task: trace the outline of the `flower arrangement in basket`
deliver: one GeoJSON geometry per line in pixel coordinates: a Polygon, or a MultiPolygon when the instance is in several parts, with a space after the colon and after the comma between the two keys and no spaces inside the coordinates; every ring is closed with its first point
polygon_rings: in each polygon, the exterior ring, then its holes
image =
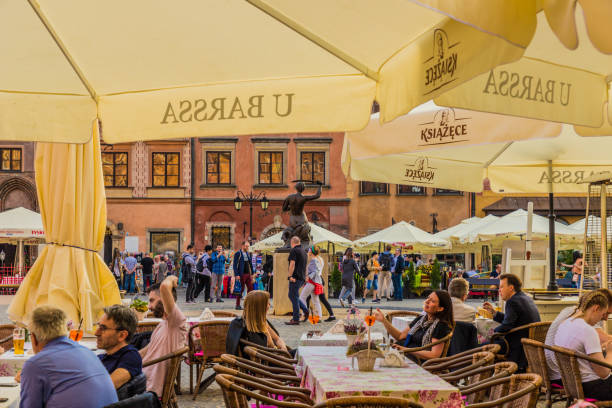
{"type": "Polygon", "coordinates": [[[130,309],[131,308],[135,311],[139,321],[141,321],[146,317],[148,310],[148,302],[146,302],[137,298],[135,298],[130,305],[130,309]]]}
{"type": "Polygon", "coordinates": [[[356,340],[365,330],[364,322],[359,316],[360,312],[357,308],[353,307],[348,311],[347,315],[347,319],[345,319],[343,326],[344,333],[346,334],[348,342],[348,346],[351,346],[356,340]]]}
{"type": "Polygon", "coordinates": [[[359,371],[373,371],[376,359],[379,358],[384,358],[383,354],[371,340],[371,334],[370,329],[375,322],[375,318],[372,313],[372,309],[370,307],[370,312],[364,319],[367,326],[367,340],[365,343],[357,342],[350,346],[348,350],[347,355],[357,359],[359,371]]]}

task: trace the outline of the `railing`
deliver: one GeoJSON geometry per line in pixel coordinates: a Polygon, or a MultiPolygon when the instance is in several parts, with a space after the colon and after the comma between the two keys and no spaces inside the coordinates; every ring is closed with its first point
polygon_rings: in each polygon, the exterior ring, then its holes
{"type": "Polygon", "coordinates": [[[20,285],[31,266],[23,266],[21,269],[17,266],[0,266],[0,295],[11,295],[15,294],[20,285]]]}

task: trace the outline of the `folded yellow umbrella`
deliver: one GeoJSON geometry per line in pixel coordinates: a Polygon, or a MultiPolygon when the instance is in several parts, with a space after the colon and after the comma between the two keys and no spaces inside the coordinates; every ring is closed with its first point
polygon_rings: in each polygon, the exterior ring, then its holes
{"type": "Polygon", "coordinates": [[[14,321],[27,323],[34,307],[41,304],[50,304],[61,308],[74,323],[83,319],[83,329],[91,330],[102,312],[103,306],[121,303],[118,287],[112,274],[98,253],[102,247],[106,225],[106,205],[100,154],[99,137],[96,133],[91,141],[85,144],[38,143],[36,152],[35,167],[40,208],[47,244],[26,276],[8,309],[9,318],[14,321]]]}

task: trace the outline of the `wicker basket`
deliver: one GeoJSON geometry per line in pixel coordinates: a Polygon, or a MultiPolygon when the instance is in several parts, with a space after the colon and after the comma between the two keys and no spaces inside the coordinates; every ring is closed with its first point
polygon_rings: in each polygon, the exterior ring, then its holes
{"type": "Polygon", "coordinates": [[[141,312],[134,310],[137,316],[138,320],[138,321],[142,321],[146,318],[148,311],[141,312]]]}
{"type": "Polygon", "coordinates": [[[347,339],[347,346],[349,347],[353,345],[355,341],[358,337],[360,335],[356,334],[348,334],[346,335],[347,339]]]}
{"type": "Polygon", "coordinates": [[[362,350],[352,355],[352,356],[357,359],[359,371],[373,371],[376,359],[380,358],[384,358],[384,356],[380,351],[376,350],[362,350]]]}

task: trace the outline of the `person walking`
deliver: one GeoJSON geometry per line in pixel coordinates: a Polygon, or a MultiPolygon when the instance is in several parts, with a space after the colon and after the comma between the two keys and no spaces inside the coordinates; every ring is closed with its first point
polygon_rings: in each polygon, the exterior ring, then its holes
{"type": "Polygon", "coordinates": [[[195,291],[195,281],[196,263],[194,257],[195,250],[192,244],[188,244],[186,251],[182,254],[183,264],[182,270],[183,272],[183,283],[187,282],[186,299],[186,303],[195,303],[194,297],[195,291]]]}
{"type": "Polygon", "coordinates": [[[369,272],[368,277],[367,275],[366,289],[363,294],[362,303],[365,303],[365,300],[370,291],[372,291],[373,297],[372,303],[379,303],[380,301],[377,295],[378,293],[378,274],[382,269],[378,261],[379,256],[377,252],[373,252],[371,257],[367,263],[367,269],[369,272]]]}
{"type": "Polygon", "coordinates": [[[214,289],[214,293],[216,298],[216,302],[224,302],[221,298],[221,292],[223,287],[223,283],[225,272],[225,264],[227,259],[223,250],[223,246],[219,244],[216,248],[216,250],[212,252],[211,256],[212,272],[212,281],[211,285],[214,289]]]}
{"type": "Polygon", "coordinates": [[[196,265],[196,275],[198,282],[195,297],[197,298],[204,288],[205,302],[212,302],[211,295],[211,281],[212,273],[211,269],[212,263],[211,257],[212,249],[212,245],[206,245],[204,251],[201,255],[196,265]]]}
{"type": "Polygon", "coordinates": [[[395,251],[395,256],[393,261],[392,274],[392,279],[394,291],[393,296],[393,301],[403,301],[402,282],[402,277],[404,270],[405,265],[403,256],[401,253],[401,249],[397,248],[395,251]]]}
{"type": "Polygon", "coordinates": [[[163,256],[158,255],[156,258],[157,264],[156,262],[155,277],[155,283],[161,283],[165,278],[168,271],[168,269],[166,261],[165,261],[163,256]]]}
{"type": "Polygon", "coordinates": [[[152,284],[153,276],[153,268],[154,262],[152,253],[148,253],[141,259],[140,263],[142,268],[143,284],[143,292],[144,294],[152,284]]]}
{"type": "Polygon", "coordinates": [[[124,267],[124,263],[121,257],[121,252],[120,254],[119,248],[114,248],[113,253],[113,258],[111,263],[110,268],[113,273],[119,289],[123,289],[122,278],[122,271],[124,267]]]}
{"type": "MultiPolygon", "coordinates": [[[[322,285],[322,279],[323,261],[319,255],[319,248],[315,246],[308,249],[307,283],[302,288],[299,300],[308,307],[307,297],[311,297],[314,304],[314,313],[321,319],[322,312],[319,295],[325,292],[322,285]]],[[[303,321],[307,321],[309,316],[309,312],[306,312],[303,321]]]]}
{"type": "Polygon", "coordinates": [[[133,255],[133,253],[129,253],[125,260],[124,289],[128,293],[135,293],[136,287],[136,283],[135,279],[136,269],[138,265],[138,261],[133,255]]]}
{"type": "Polygon", "coordinates": [[[342,288],[339,297],[340,304],[345,307],[344,301],[348,296],[349,302],[349,306],[352,306],[354,300],[354,279],[355,273],[359,273],[359,269],[354,259],[353,252],[353,248],[348,248],[345,252],[342,263],[342,288]]]}
{"type": "Polygon", "coordinates": [[[391,272],[393,260],[393,256],[391,254],[391,246],[387,245],[384,252],[380,255],[378,261],[381,267],[378,277],[378,281],[380,289],[380,296],[381,300],[384,297],[387,301],[389,300],[391,279],[391,272]]]}
{"type": "Polygon", "coordinates": [[[235,310],[242,310],[240,303],[245,287],[247,290],[247,294],[253,290],[253,285],[252,281],[253,273],[253,265],[251,255],[249,252],[250,245],[248,241],[244,241],[240,250],[235,252],[233,259],[233,271],[236,282],[240,282],[241,288],[240,292],[236,293],[236,303],[235,310]]]}
{"type": "Polygon", "coordinates": [[[300,325],[300,307],[306,316],[308,313],[308,308],[299,299],[299,291],[304,283],[307,258],[304,249],[302,249],[299,237],[295,236],[291,238],[291,250],[288,258],[289,264],[289,274],[288,279],[289,281],[288,296],[291,301],[293,310],[292,313],[292,319],[284,324],[291,325],[300,325]]]}

